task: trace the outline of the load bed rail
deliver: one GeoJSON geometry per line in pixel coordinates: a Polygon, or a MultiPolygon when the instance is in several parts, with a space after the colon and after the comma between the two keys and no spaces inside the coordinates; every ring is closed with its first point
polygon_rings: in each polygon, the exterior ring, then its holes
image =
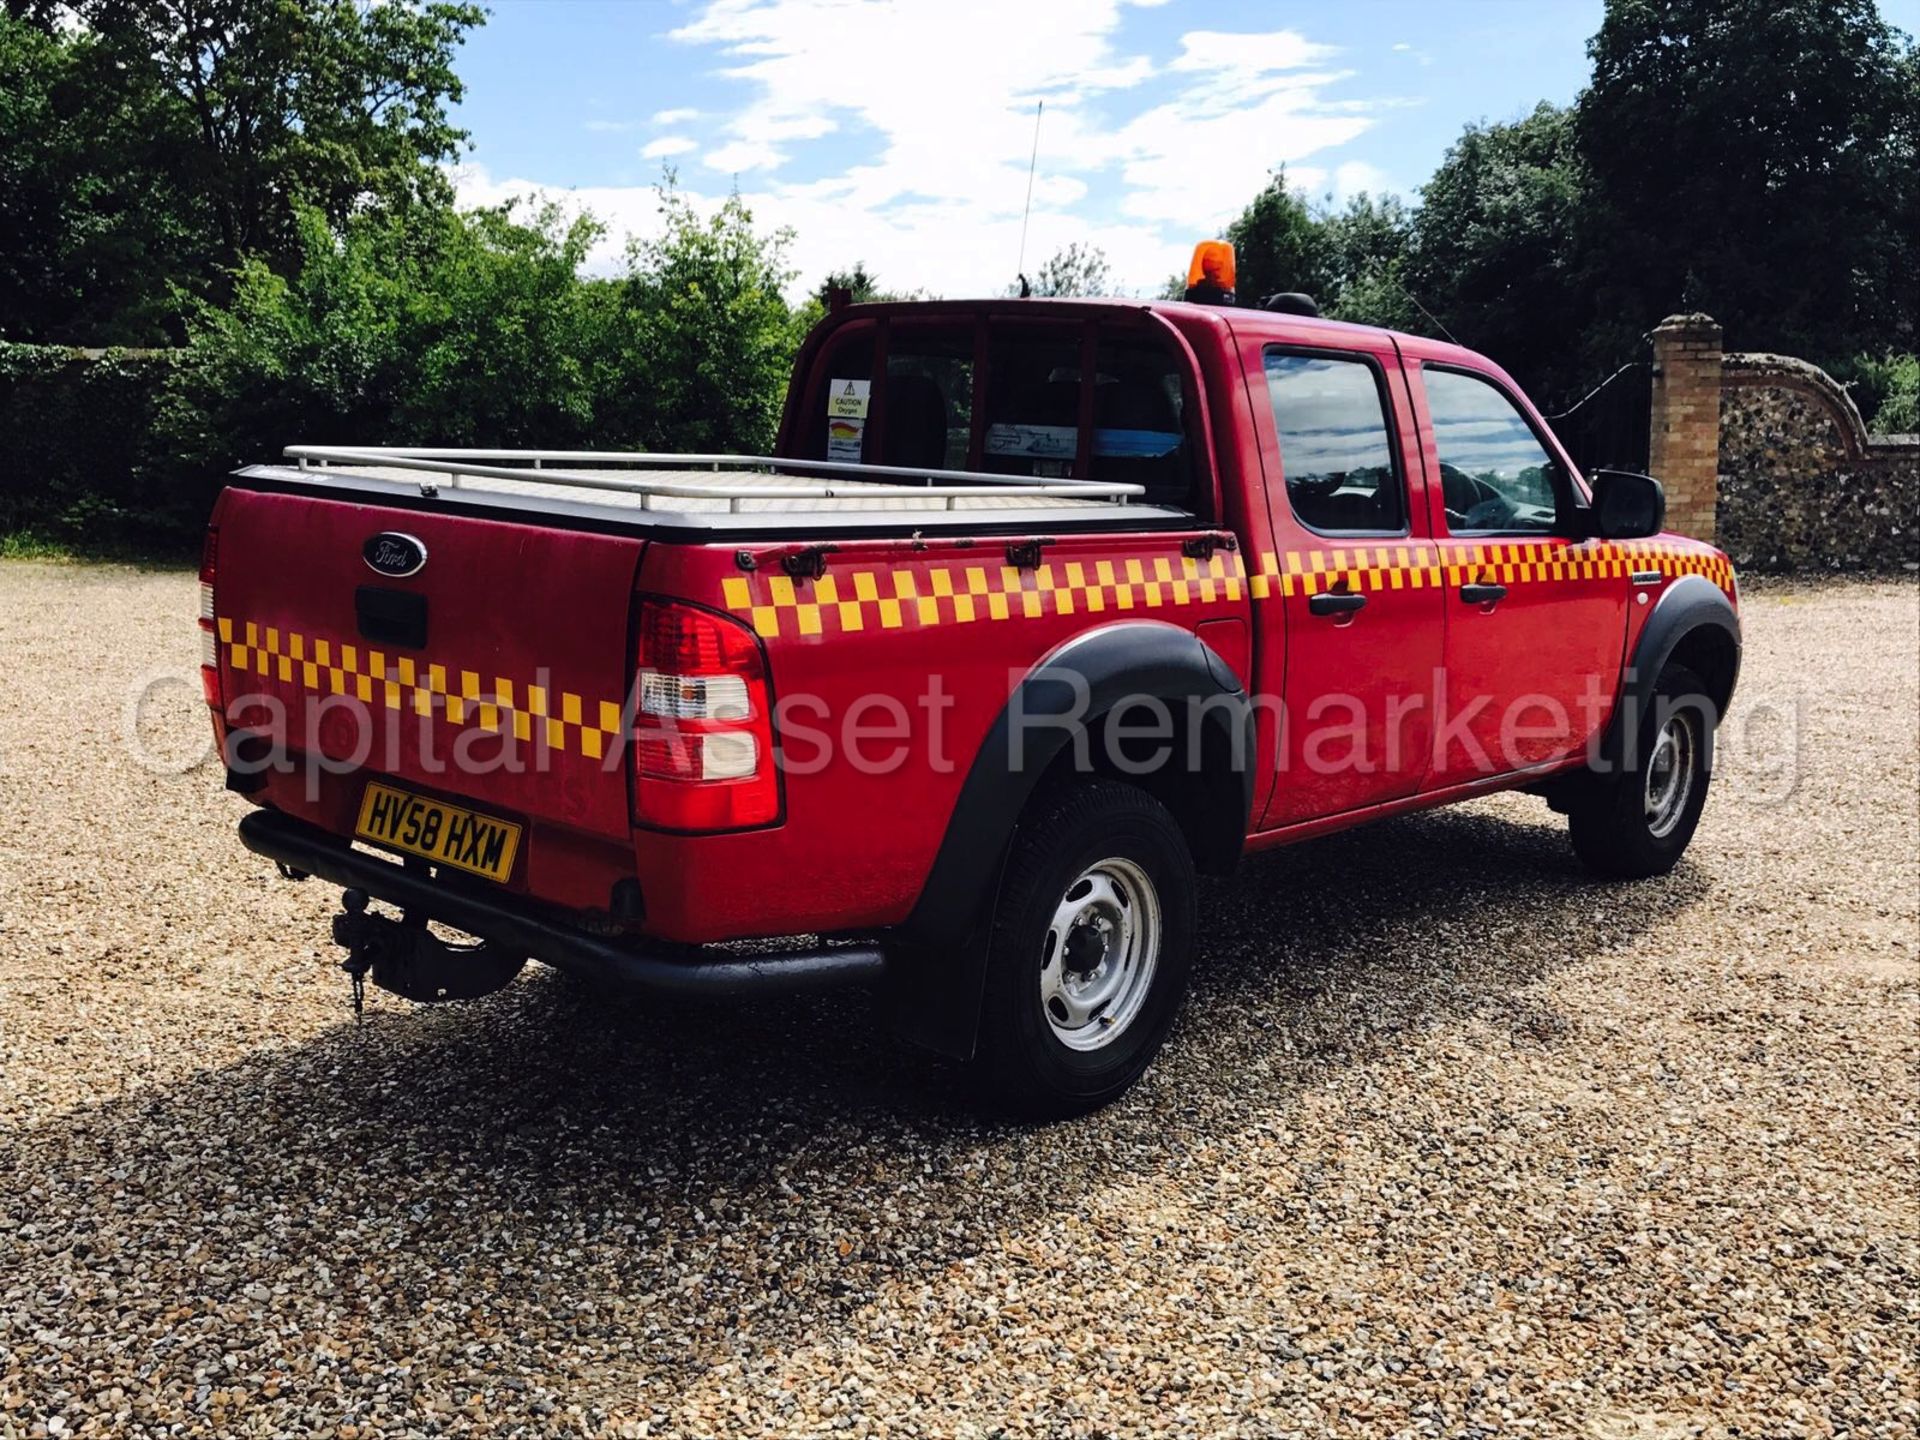
{"type": "Polygon", "coordinates": [[[441,486],[490,490],[556,487],[564,490],[601,492],[599,497],[645,510],[742,512],[843,507],[870,510],[956,510],[1074,506],[1126,506],[1146,493],[1139,484],[731,454],[689,454],[607,451],[511,450],[291,445],[283,453],[304,471],[334,469],[381,478],[415,480],[423,495],[434,495],[441,486]]]}

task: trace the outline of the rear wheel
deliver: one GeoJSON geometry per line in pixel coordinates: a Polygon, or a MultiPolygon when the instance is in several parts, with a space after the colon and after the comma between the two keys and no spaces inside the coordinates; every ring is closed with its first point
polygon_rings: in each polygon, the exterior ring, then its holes
{"type": "Polygon", "coordinates": [[[1044,796],[1022,822],[1006,871],[992,933],[977,1065],[982,1078],[1004,1106],[1029,1115],[1062,1116],[1094,1109],[1120,1095],[1144,1071],[1165,1038],[1187,983],[1194,927],[1194,869],[1184,836],[1167,808],[1136,786],[1093,779],[1044,796]]]}
{"type": "Polygon", "coordinates": [[[1688,847],[1705,804],[1710,778],[1711,739],[1718,716],[1701,678],[1684,666],[1672,665],[1663,671],[1639,728],[1630,763],[1611,776],[1592,776],[1569,808],[1570,836],[1579,859],[1598,873],[1617,878],[1645,878],[1669,871],[1688,847]]]}

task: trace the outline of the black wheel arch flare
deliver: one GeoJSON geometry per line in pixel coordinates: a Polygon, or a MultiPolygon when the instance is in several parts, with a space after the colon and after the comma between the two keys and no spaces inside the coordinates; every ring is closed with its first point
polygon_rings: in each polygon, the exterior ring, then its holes
{"type": "Polygon", "coordinates": [[[1129,620],[1083,632],[1044,658],[1017,684],[969,767],[939,850],[913,912],[898,933],[887,984],[895,997],[896,1024],[909,1040],[963,1059],[972,1055],[986,968],[986,932],[1009,846],[1023,811],[1049,773],[1070,760],[1075,734],[1096,731],[1102,720],[1138,697],[1196,705],[1204,768],[1200,785],[1185,783],[1184,754],[1169,771],[1181,774],[1187,802],[1174,808],[1203,868],[1218,871],[1233,868],[1252,812],[1255,773],[1254,708],[1223,658],[1191,631],[1160,622],[1129,620]]]}
{"type": "Polygon", "coordinates": [[[1702,575],[1682,575],[1664,589],[1623,668],[1619,695],[1599,755],[1611,767],[1623,763],[1631,736],[1628,728],[1646,714],[1662,671],[1675,659],[1685,664],[1706,681],[1717,719],[1725,715],[1737,682],[1741,657],[1741,633],[1738,615],[1726,593],[1702,575]]]}

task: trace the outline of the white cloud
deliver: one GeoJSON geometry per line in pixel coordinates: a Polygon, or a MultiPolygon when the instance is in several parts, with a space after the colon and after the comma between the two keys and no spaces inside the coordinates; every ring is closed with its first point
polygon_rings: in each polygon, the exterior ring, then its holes
{"type": "Polygon", "coordinates": [[[659,159],[687,153],[697,148],[697,142],[688,137],[675,135],[662,137],[652,141],[641,148],[640,153],[641,157],[647,159],[659,159]]]}
{"type": "MultiPolygon", "coordinates": [[[[745,188],[741,193],[761,231],[788,225],[796,232],[788,262],[800,273],[789,291],[797,299],[829,271],[861,260],[887,284],[953,297],[998,293],[1015,278],[1021,228],[1018,210],[972,222],[947,202],[914,202],[875,211],[851,210],[827,194],[745,188]]],[[[647,237],[659,232],[658,196],[651,186],[583,187],[562,192],[527,178],[494,178],[482,167],[467,165],[452,171],[461,205],[495,205],[511,199],[558,199],[569,209],[589,211],[606,223],[610,231],[587,259],[591,273],[608,274],[618,271],[628,236],[647,237]]],[[[1193,236],[1185,232],[1172,240],[1147,227],[1125,222],[1088,222],[1062,209],[1039,210],[1037,196],[1025,253],[1030,274],[1047,256],[1075,241],[1099,245],[1109,256],[1119,293],[1153,293],[1174,269],[1184,271],[1193,236]]],[[[704,215],[727,198],[721,189],[705,191],[682,186],[681,193],[704,215]]]]}
{"type": "Polygon", "coordinates": [[[701,112],[695,108],[682,107],[660,110],[651,117],[651,123],[657,126],[668,127],[686,123],[698,118],[701,112]]]}
{"type": "Polygon", "coordinates": [[[1349,161],[1338,165],[1333,172],[1331,189],[1336,201],[1342,202],[1362,192],[1377,198],[1393,193],[1395,187],[1390,176],[1377,166],[1361,161],[1349,161]]]}
{"type": "Polygon", "coordinates": [[[1217,103],[1233,103],[1262,95],[1285,84],[1283,74],[1321,62],[1335,54],[1333,48],[1311,42],[1297,32],[1233,33],[1194,31],[1181,36],[1182,52],[1168,67],[1177,72],[1197,72],[1207,77],[1208,83],[1200,98],[1217,103]]]}
{"type": "MultiPolygon", "coordinates": [[[[1029,270],[1073,240],[1104,247],[1120,288],[1151,291],[1184,264],[1194,238],[1212,233],[1257,191],[1275,163],[1318,186],[1329,167],[1298,163],[1344,144],[1371,126],[1369,107],[1326,98],[1347,73],[1327,67],[1334,52],[1295,31],[1187,33],[1162,64],[1117,44],[1125,0],[983,0],[967,5],[906,0],[713,0],[670,36],[697,62],[717,55],[720,67],[706,115],[719,123],[699,163],[716,177],[737,177],[760,224],[792,226],[801,287],[859,258],[887,283],[950,295],[995,293],[1014,277],[1037,101],[1045,101],[1026,260],[1029,270]],[[815,174],[823,153],[860,157],[824,178],[783,179],[783,168],[805,153],[815,174]],[[1128,93],[1156,79],[1155,104],[1143,106],[1128,93]],[[807,148],[831,135],[839,148],[829,153],[807,148]]],[[[656,206],[651,189],[607,187],[575,193],[615,231],[652,232],[656,206]]],[[[530,180],[493,178],[471,168],[461,194],[476,201],[540,188],[530,180]]],[[[655,159],[694,148],[671,135],[641,153],[655,159]]],[[[696,205],[718,201],[687,181],[696,205]]],[[[662,111],[655,123],[678,123],[683,112],[662,111]]]]}
{"type": "Polygon", "coordinates": [[[775,168],[785,159],[784,154],[767,144],[745,140],[736,140],[707,152],[701,160],[709,169],[734,174],[775,168]]]}

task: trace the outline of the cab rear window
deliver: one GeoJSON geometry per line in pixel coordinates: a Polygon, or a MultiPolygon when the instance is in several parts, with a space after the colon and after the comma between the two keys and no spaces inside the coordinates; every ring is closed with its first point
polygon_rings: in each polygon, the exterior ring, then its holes
{"type": "Polygon", "coordinates": [[[1183,358],[1155,334],[1106,322],[1035,322],[995,316],[936,321],[900,319],[848,324],[822,351],[799,430],[800,453],[810,458],[928,469],[969,470],[1018,477],[1085,478],[1141,484],[1146,502],[1196,510],[1195,463],[1188,416],[1192,391],[1183,358]]]}

